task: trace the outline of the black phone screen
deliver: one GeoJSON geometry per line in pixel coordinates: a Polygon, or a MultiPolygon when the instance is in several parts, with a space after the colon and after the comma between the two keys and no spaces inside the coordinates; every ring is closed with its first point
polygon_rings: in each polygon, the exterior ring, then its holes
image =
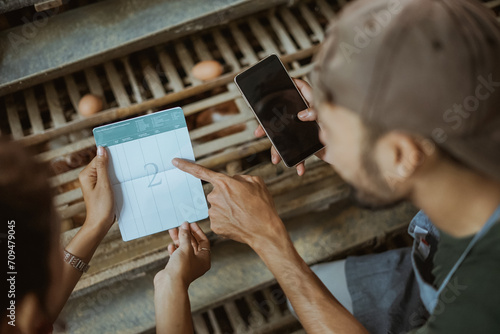
{"type": "Polygon", "coordinates": [[[271,141],[287,166],[294,166],[323,147],[318,137],[319,129],[317,122],[303,122],[296,116],[299,112],[308,108],[306,104],[277,56],[271,55],[236,77],[235,80],[266,132],[271,141]]]}

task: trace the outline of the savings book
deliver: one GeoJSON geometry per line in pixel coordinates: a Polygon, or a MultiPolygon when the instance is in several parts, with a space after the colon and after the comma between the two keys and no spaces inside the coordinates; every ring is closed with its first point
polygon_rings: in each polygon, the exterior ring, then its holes
{"type": "Polygon", "coordinates": [[[123,240],[127,241],[170,229],[179,226],[185,221],[194,222],[208,217],[208,207],[200,180],[174,167],[171,160],[176,157],[194,161],[194,155],[183,111],[178,107],[99,127],[93,129],[96,145],[106,147],[108,151],[110,179],[115,196],[115,211],[123,240]]]}

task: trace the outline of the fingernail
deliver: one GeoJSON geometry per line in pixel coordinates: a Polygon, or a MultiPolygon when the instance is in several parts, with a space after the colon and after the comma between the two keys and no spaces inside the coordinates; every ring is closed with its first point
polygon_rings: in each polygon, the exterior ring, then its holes
{"type": "Polygon", "coordinates": [[[304,110],[298,113],[298,115],[299,118],[306,118],[310,116],[311,114],[311,112],[307,110],[304,110]]]}
{"type": "Polygon", "coordinates": [[[275,163],[276,163],[276,159],[277,161],[276,156],[272,156],[272,162],[275,163]]]}
{"type": "Polygon", "coordinates": [[[101,146],[99,146],[97,150],[97,155],[99,156],[103,156],[104,154],[104,148],[101,146]]]}
{"type": "Polygon", "coordinates": [[[177,158],[175,158],[172,160],[172,164],[175,166],[178,166],[178,162],[177,158]]]}
{"type": "Polygon", "coordinates": [[[186,222],[184,222],[181,226],[182,229],[187,230],[189,229],[189,224],[186,222]]]}

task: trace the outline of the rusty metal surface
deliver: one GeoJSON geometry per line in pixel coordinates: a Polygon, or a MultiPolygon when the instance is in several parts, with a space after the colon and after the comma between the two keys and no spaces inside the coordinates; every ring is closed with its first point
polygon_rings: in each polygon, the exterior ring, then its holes
{"type": "Polygon", "coordinates": [[[0,32],[0,95],[15,91],[113,58],[167,41],[193,32],[224,23],[229,20],[290,1],[284,0],[215,0],[207,1],[185,0],[109,0],[100,2],[53,16],[46,13],[40,13],[39,18],[34,22],[0,32]]]}
{"type": "MultiPolygon", "coordinates": [[[[326,211],[307,214],[286,220],[285,223],[298,250],[307,263],[312,264],[331,257],[346,250],[377,238],[382,238],[392,231],[405,228],[416,211],[411,205],[403,204],[393,209],[374,212],[360,209],[350,206],[342,207],[336,206],[326,211]]],[[[139,333],[154,329],[153,278],[156,272],[162,268],[164,263],[139,274],[134,278],[119,280],[108,286],[78,298],[72,298],[63,311],[63,316],[67,319],[69,333],[139,333]]],[[[228,298],[234,298],[244,293],[272,283],[274,278],[260,259],[248,246],[227,240],[212,247],[212,268],[205,276],[193,283],[189,291],[193,311],[202,311],[209,306],[213,306],[228,298]]]]}

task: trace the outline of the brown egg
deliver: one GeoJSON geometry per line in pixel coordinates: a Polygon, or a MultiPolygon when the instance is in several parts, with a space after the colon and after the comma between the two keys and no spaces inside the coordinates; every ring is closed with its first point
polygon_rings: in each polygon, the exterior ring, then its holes
{"type": "Polygon", "coordinates": [[[196,64],[192,69],[192,76],[200,80],[205,81],[215,79],[223,73],[223,66],[218,62],[214,60],[205,60],[207,61],[202,61],[196,64]]]}
{"type": "Polygon", "coordinates": [[[78,106],[79,112],[82,116],[88,117],[102,110],[103,106],[103,102],[101,98],[98,96],[90,94],[87,94],[83,96],[79,102],[78,106]]]}

